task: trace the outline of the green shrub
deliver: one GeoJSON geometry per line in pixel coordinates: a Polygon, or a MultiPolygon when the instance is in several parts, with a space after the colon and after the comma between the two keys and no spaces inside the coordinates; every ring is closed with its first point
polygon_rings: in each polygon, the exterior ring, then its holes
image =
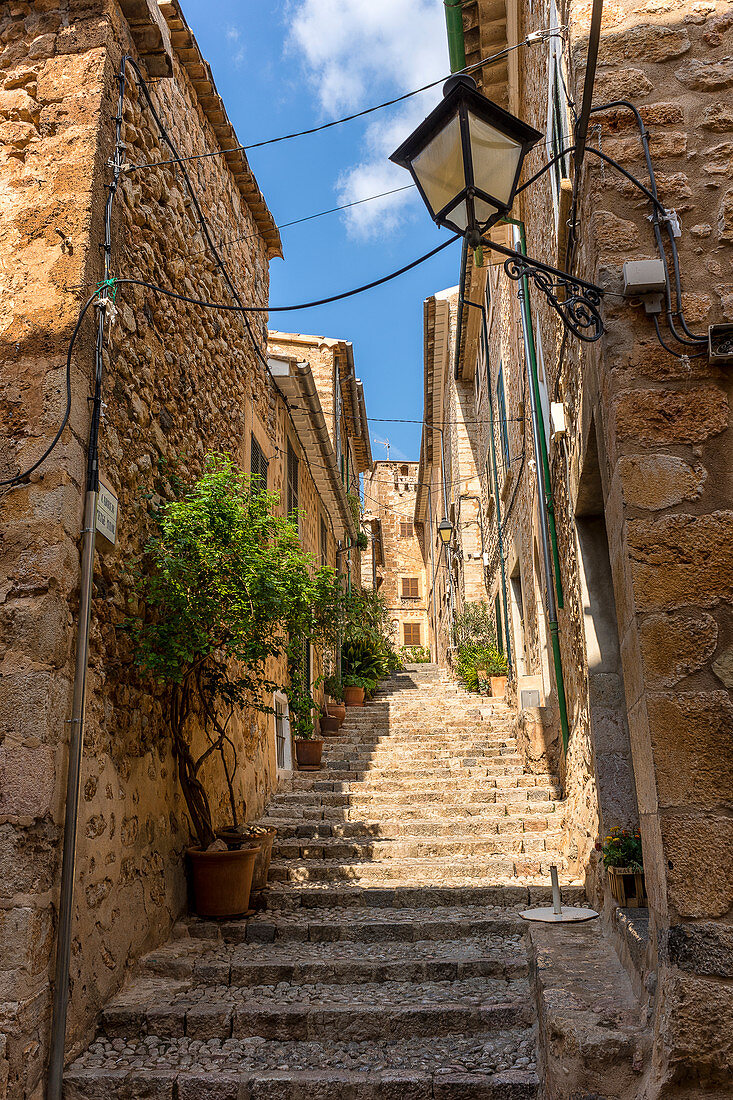
{"type": "Polygon", "coordinates": [[[400,652],[403,661],[410,663],[431,663],[431,656],[429,648],[425,646],[402,646],[400,652]]]}
{"type": "Polygon", "coordinates": [[[479,670],[485,670],[487,677],[506,675],[508,666],[505,655],[498,650],[490,605],[485,601],[466,604],[461,614],[456,617],[454,625],[454,638],[456,646],[455,666],[458,677],[470,691],[478,692],[481,688],[478,674],[479,670]]]}

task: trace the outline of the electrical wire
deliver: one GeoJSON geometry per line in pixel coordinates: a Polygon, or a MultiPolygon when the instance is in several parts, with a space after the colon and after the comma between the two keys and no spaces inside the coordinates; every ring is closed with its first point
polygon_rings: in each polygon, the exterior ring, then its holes
{"type": "MultiPolygon", "coordinates": [[[[314,127],[245,145],[239,145],[228,149],[187,156],[182,161],[195,161],[239,152],[243,153],[300,137],[312,135],[371,114],[382,109],[404,102],[414,96],[437,86],[453,76],[468,74],[485,65],[496,63],[521,46],[555,36],[562,37],[562,32],[548,29],[534,32],[536,38],[528,35],[520,41],[480,60],[454,73],[448,74],[418,88],[391,99],[346,116],[314,127]]],[[[129,164],[126,170],[131,171],[174,164],[181,164],[181,159],[175,157],[170,160],[129,164]]]]}
{"type": "Polygon", "coordinates": [[[179,293],[144,280],[125,277],[115,278],[115,286],[138,286],[155,291],[173,299],[202,307],[230,312],[242,313],[245,317],[249,313],[289,312],[312,308],[349,298],[379,286],[396,278],[426,261],[442,251],[458,239],[460,235],[455,235],[427,253],[399,269],[359,287],[320,300],[284,306],[244,306],[237,294],[237,305],[219,302],[214,302],[179,293]]]}
{"type": "Polygon", "coordinates": [[[56,447],[69,420],[72,400],[71,377],[71,369],[72,353],[84,319],[91,305],[98,297],[100,290],[95,290],[86,301],[81,309],[70,339],[67,351],[65,379],[66,397],[66,404],[60,425],[53,439],[44,452],[30,467],[11,478],[0,481],[0,488],[13,486],[26,481],[33,472],[40,466],[56,447]]]}

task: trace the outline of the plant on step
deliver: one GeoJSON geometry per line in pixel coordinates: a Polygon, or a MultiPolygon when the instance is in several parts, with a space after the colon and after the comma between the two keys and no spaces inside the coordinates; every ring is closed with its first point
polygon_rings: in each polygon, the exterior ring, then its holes
{"type": "Polygon", "coordinates": [[[342,633],[342,673],[361,676],[377,682],[390,672],[400,667],[401,661],[393,646],[389,613],[384,598],[381,593],[369,588],[352,590],[344,595],[342,633]]]}
{"type": "Polygon", "coordinates": [[[430,663],[431,659],[430,651],[428,647],[415,645],[411,646],[403,645],[400,650],[400,655],[405,662],[412,663],[430,663]]]}
{"type": "Polygon", "coordinates": [[[479,675],[480,670],[488,676],[505,676],[508,668],[505,655],[498,649],[490,605],[485,600],[473,603],[467,603],[461,613],[457,615],[454,622],[455,668],[458,677],[470,691],[478,691],[483,689],[485,682],[479,675]]]}
{"type": "Polygon", "coordinates": [[[271,659],[284,657],[297,627],[314,619],[312,604],[339,586],[331,570],[316,570],[310,557],[301,548],[295,523],[275,513],[280,501],[241,471],[227,454],[208,454],[200,477],[192,486],[177,485],[177,497],[152,510],[153,533],[131,571],[140,614],[126,622],[134,638],[136,662],[142,673],[167,686],[172,747],[182,791],[199,844],[206,850],[215,838],[211,804],[202,780],[202,766],[218,756],[224,774],[233,824],[239,820],[235,781],[239,761],[232,726],[234,715],[243,710],[273,712],[266,699],[281,686],[270,678],[271,659]],[[204,741],[199,745],[194,719],[203,730],[204,741]]]}
{"type": "Polygon", "coordinates": [[[332,674],[325,677],[323,684],[325,693],[335,702],[342,703],[344,698],[344,686],[343,681],[340,675],[332,674]]]}
{"type": "Polygon", "coordinates": [[[596,847],[601,853],[603,862],[606,867],[613,867],[626,868],[635,873],[641,873],[643,869],[643,857],[641,843],[641,836],[639,828],[630,829],[615,827],[610,832],[602,844],[597,842],[596,847]]]}

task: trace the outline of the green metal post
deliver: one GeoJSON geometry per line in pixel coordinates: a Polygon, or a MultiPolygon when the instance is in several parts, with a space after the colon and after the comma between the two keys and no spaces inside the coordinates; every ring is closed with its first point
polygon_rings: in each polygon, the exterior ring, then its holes
{"type": "Polygon", "coordinates": [[[449,59],[451,72],[458,72],[466,67],[466,60],[462,16],[462,0],[444,0],[446,22],[449,52],[449,59]]]}

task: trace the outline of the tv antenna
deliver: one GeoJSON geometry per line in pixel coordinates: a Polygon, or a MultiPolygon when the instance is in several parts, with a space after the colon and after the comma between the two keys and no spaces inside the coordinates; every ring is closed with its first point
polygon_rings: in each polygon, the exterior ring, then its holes
{"type": "Polygon", "coordinates": [[[378,439],[374,436],[373,441],[375,443],[384,446],[386,451],[386,461],[389,461],[390,443],[388,439],[382,440],[378,439]]]}

